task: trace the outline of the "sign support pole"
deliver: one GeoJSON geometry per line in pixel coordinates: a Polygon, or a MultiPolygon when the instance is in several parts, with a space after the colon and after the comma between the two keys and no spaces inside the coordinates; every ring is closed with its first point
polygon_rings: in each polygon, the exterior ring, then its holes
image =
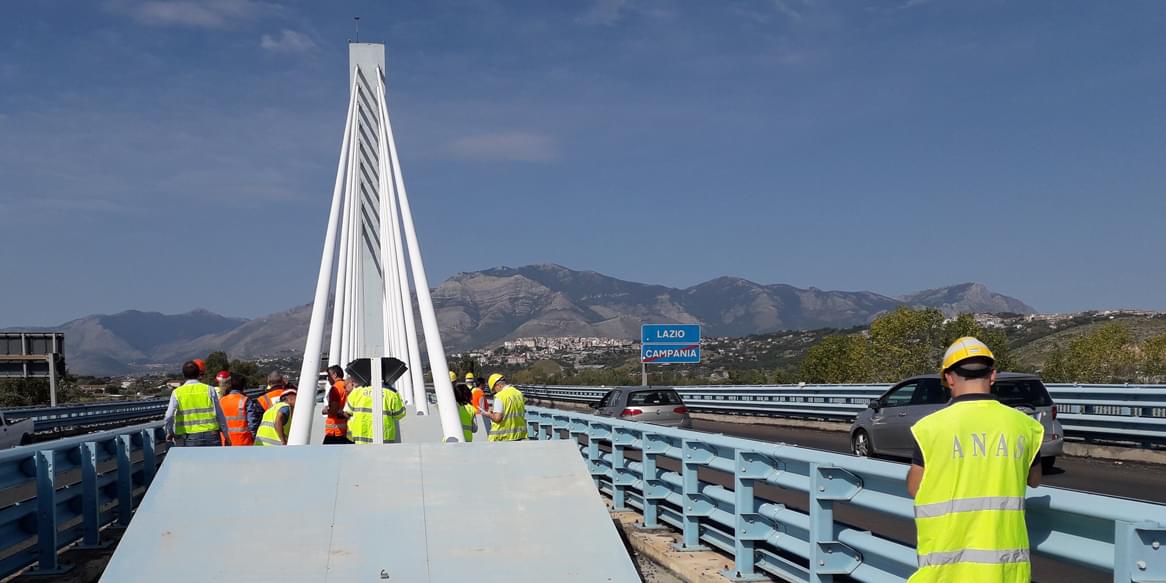
{"type": "Polygon", "coordinates": [[[646,363],[641,362],[641,386],[648,387],[648,383],[646,363]]]}

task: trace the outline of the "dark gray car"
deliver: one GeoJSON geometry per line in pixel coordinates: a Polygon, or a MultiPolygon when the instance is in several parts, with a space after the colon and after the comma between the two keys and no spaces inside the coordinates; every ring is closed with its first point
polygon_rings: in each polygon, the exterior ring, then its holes
{"type": "MultiPolygon", "coordinates": [[[[950,398],[950,391],[941,384],[939,376],[934,374],[913,377],[900,382],[878,398],[871,401],[869,408],[858,414],[850,430],[853,451],[858,456],[911,458],[913,449],[913,438],[909,428],[925,416],[946,406],[950,398]]],[[[1056,418],[1056,407],[1039,377],[1029,374],[1003,372],[998,374],[996,383],[992,387],[992,393],[1003,403],[1010,405],[1040,421],[1045,429],[1044,441],[1040,453],[1043,468],[1048,471],[1054,467],[1055,459],[1063,451],[1063,430],[1056,418]]]]}
{"type": "Polygon", "coordinates": [[[610,391],[597,403],[590,404],[597,415],[678,428],[691,428],[691,420],[688,410],[680,396],[675,390],[668,388],[633,387],[631,388],[617,388],[610,391]]]}

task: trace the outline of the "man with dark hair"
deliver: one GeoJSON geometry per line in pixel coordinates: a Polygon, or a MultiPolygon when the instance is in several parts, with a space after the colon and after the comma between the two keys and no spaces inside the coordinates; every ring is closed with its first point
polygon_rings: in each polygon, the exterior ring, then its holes
{"type": "Polygon", "coordinates": [[[323,412],[326,417],[325,432],[323,444],[352,444],[347,435],[348,431],[348,419],[343,413],[348,393],[348,386],[344,378],[344,371],[339,365],[331,365],[327,370],[330,387],[327,392],[325,400],[326,404],[323,412]]]}
{"type": "Polygon", "coordinates": [[[182,370],[185,381],[183,385],[173,390],[164,419],[164,427],[168,441],[177,446],[199,447],[231,444],[226,432],[228,426],[219,402],[217,390],[199,381],[203,372],[195,361],[188,361],[183,365],[182,370]]]}
{"type": "Polygon", "coordinates": [[[257,401],[246,396],[244,392],[246,388],[246,378],[236,373],[229,378],[229,389],[227,394],[221,398],[220,403],[226,417],[228,437],[232,445],[240,446],[245,445],[253,445],[255,436],[261,422],[263,414],[263,410],[257,401]]]}

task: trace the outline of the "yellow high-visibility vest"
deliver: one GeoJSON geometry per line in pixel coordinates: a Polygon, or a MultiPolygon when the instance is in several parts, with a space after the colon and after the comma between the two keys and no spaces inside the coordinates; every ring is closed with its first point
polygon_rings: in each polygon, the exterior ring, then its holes
{"type": "Polygon", "coordinates": [[[266,446],[283,446],[284,442],[276,426],[276,422],[279,415],[286,411],[287,419],[284,424],[285,435],[290,432],[290,428],[291,414],[290,410],[291,406],[285,402],[279,402],[273,404],[264,414],[259,428],[256,434],[255,445],[266,446]]]}
{"type": "MultiPolygon", "coordinates": [[[[357,387],[348,397],[346,408],[352,410],[352,415],[348,421],[348,439],[356,444],[369,444],[375,442],[373,434],[373,396],[370,387],[357,387]]],[[[383,404],[384,426],[382,443],[396,442],[398,433],[398,420],[404,418],[406,413],[402,399],[395,391],[388,389],[383,389],[383,404]]]]}
{"type": "Polygon", "coordinates": [[[459,418],[463,432],[464,442],[472,442],[473,436],[473,421],[476,410],[472,404],[466,404],[458,407],[459,418]]]}
{"type": "Polygon", "coordinates": [[[957,582],[1028,583],[1031,579],[1030,553],[1025,521],[1024,504],[1029,470],[1039,451],[1045,433],[1040,423],[1022,412],[993,400],[976,400],[955,403],[920,420],[911,429],[924,457],[924,475],[915,499],[915,520],[917,531],[918,571],[909,579],[910,583],[957,582]]]}
{"type": "Polygon", "coordinates": [[[177,407],[174,418],[174,434],[182,435],[221,430],[215,412],[214,403],[209,393],[211,389],[208,385],[200,383],[184,384],[173,391],[177,402],[177,407]]]}
{"type": "Polygon", "coordinates": [[[489,441],[500,441],[523,440],[527,439],[527,423],[525,417],[525,409],[524,398],[521,392],[511,386],[507,386],[495,395],[495,400],[502,402],[502,418],[500,422],[493,423],[489,431],[489,441]]]}

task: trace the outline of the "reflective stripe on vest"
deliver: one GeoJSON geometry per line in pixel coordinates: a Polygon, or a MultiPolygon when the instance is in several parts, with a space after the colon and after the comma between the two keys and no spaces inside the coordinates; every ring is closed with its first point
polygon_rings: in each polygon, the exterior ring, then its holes
{"type": "Polygon", "coordinates": [[[512,386],[508,386],[494,396],[502,405],[502,420],[491,425],[488,440],[493,441],[524,440],[528,437],[523,394],[512,386]]]}
{"type": "MultiPolygon", "coordinates": [[[[373,432],[373,396],[370,387],[359,387],[351,392],[348,396],[346,409],[352,412],[347,424],[349,440],[356,444],[375,443],[373,432]]],[[[388,389],[383,389],[383,434],[381,443],[396,442],[398,434],[398,420],[404,417],[406,413],[402,399],[396,392],[388,389]]]]}
{"type": "Polygon", "coordinates": [[[1043,440],[1043,429],[1039,422],[1016,410],[993,400],[958,401],[918,421],[910,430],[924,457],[924,474],[915,499],[918,569],[909,581],[915,583],[946,581],[989,581],[1005,583],[1028,583],[1031,577],[1024,509],[1027,477],[1043,440]]]}
{"type": "Polygon", "coordinates": [[[988,550],[968,549],[962,549],[957,551],[947,552],[937,552],[919,556],[918,561],[920,567],[936,566],[960,563],[1000,564],[1028,562],[1030,558],[1030,551],[1025,549],[988,550]]]}
{"type": "Polygon", "coordinates": [[[178,403],[174,417],[174,434],[181,435],[221,430],[215,413],[214,403],[209,393],[210,386],[200,383],[182,385],[173,392],[178,403]]]}
{"type": "Polygon", "coordinates": [[[338,437],[347,435],[347,419],[340,413],[345,405],[347,396],[344,387],[344,383],[338,382],[333,385],[332,389],[338,396],[336,401],[337,406],[331,415],[326,416],[325,429],[325,435],[338,437]]]}
{"type": "Polygon", "coordinates": [[[288,432],[290,421],[290,404],[281,402],[273,405],[264,415],[262,421],[256,434],[256,444],[265,446],[276,445],[284,446],[283,436],[278,432],[276,422],[278,418],[284,411],[288,411],[288,418],[284,425],[285,432],[288,432]]]}
{"type": "Polygon", "coordinates": [[[226,416],[228,436],[232,445],[250,445],[254,443],[255,437],[248,427],[246,416],[246,405],[248,401],[247,396],[241,393],[233,392],[221,398],[220,403],[226,416]]]}

